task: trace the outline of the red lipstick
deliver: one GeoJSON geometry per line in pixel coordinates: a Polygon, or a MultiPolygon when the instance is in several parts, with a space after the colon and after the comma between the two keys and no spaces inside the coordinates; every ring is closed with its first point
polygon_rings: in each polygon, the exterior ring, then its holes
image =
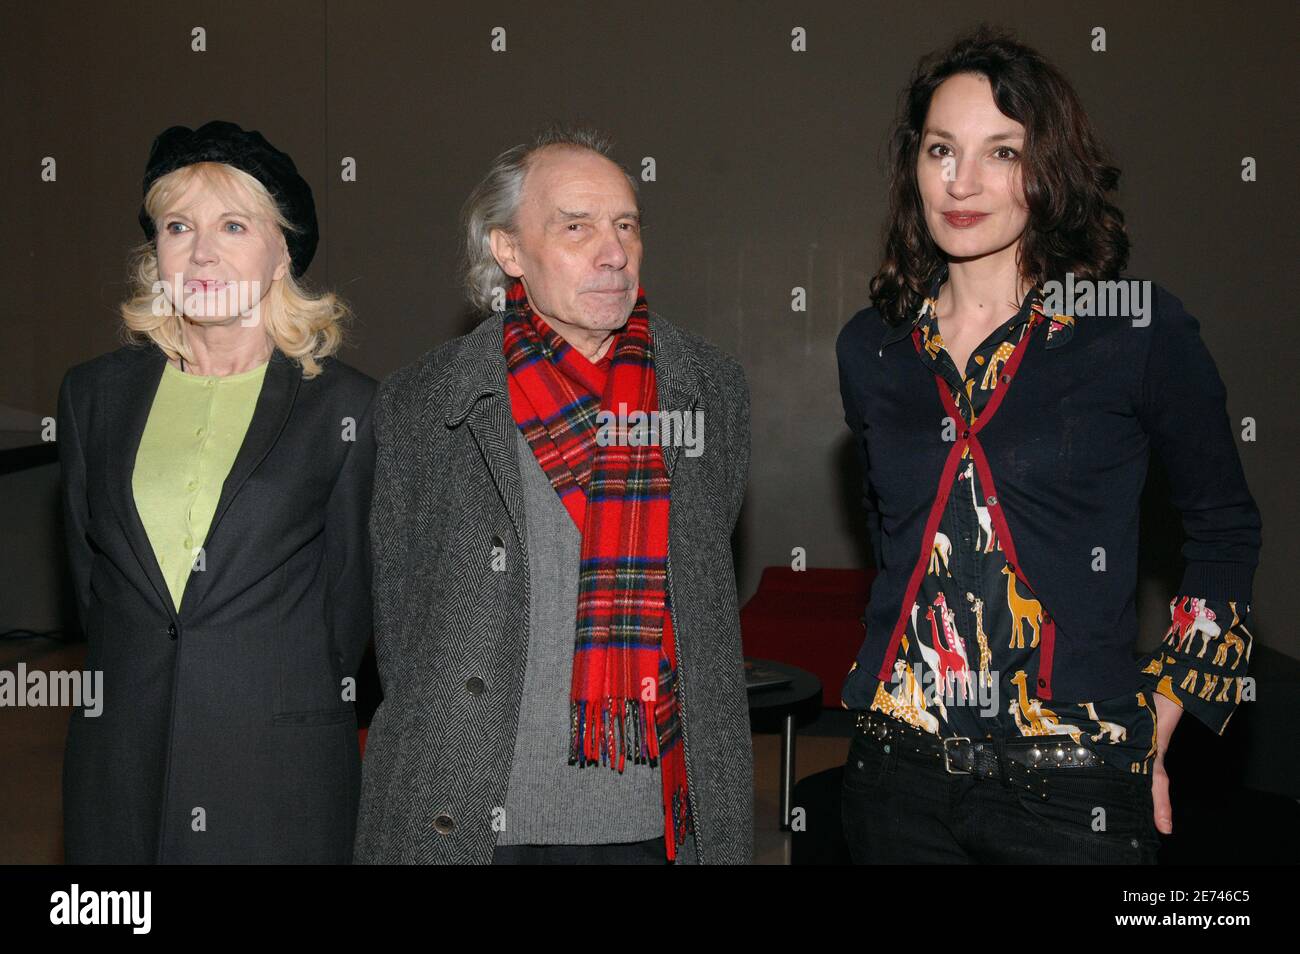
{"type": "Polygon", "coordinates": [[[945,220],[952,226],[956,228],[968,228],[977,224],[987,217],[988,213],[981,213],[968,210],[957,210],[943,213],[945,220]]]}

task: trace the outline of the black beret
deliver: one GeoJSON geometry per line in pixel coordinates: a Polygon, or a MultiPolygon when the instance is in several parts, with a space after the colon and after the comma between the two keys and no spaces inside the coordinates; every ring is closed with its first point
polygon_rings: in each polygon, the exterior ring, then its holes
{"type": "MultiPolygon", "coordinates": [[[[237,124],[213,120],[195,130],[182,126],[171,126],[153,141],[143,183],[142,195],[146,195],[155,180],[182,167],[202,162],[224,163],[246,172],[264,185],[287,221],[297,227],[298,231],[284,233],[294,277],[299,277],[305,272],[315,253],[319,235],[312,191],[287,154],[276,149],[257,131],[244,131],[237,124]]],[[[152,242],[155,237],[155,225],[142,204],[138,218],[147,239],[152,242]]]]}

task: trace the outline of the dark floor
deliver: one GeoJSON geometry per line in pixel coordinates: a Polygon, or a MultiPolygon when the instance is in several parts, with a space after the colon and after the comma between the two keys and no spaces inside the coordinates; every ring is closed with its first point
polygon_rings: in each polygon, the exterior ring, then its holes
{"type": "MultiPolygon", "coordinates": [[[[54,864],[62,862],[60,772],[68,715],[67,708],[0,707],[0,846],[0,864],[54,864]]],[[[755,780],[755,862],[762,864],[789,864],[791,835],[780,830],[778,817],[779,735],[759,734],[753,735],[755,780]]],[[[800,778],[845,762],[851,727],[845,712],[825,709],[818,720],[800,731],[796,748],[796,778],[800,778]]],[[[85,643],[66,645],[48,638],[0,642],[0,668],[12,668],[22,660],[29,669],[78,670],[83,666],[85,643]]]]}

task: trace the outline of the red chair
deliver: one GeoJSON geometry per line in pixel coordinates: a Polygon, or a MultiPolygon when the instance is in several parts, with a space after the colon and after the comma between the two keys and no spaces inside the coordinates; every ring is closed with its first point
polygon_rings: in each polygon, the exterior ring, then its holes
{"type": "Polygon", "coordinates": [[[809,568],[798,572],[784,565],[764,568],[757,591],[740,611],[744,655],[770,659],[794,665],[818,675],[823,687],[823,707],[839,708],[842,683],[863,642],[864,632],[862,621],[875,571],[834,568],[809,568]]]}

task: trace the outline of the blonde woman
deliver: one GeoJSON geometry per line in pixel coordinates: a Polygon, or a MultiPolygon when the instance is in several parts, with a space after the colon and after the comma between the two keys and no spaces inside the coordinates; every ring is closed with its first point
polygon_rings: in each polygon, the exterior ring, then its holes
{"type": "Polygon", "coordinates": [[[367,524],[374,455],[370,408],[376,382],[334,358],[347,308],[332,294],[310,294],[300,283],[318,240],[312,193],[290,159],[257,133],[212,121],[196,130],[173,126],[155,139],[145,174],[141,224],[148,242],[136,252],[133,294],[121,309],[130,344],[69,370],[60,391],[58,429],[67,543],[82,625],[88,640],[87,670],[103,672],[102,713],[78,709],[71,718],[64,768],[65,851],[69,863],[349,862],[358,796],[359,758],[351,682],[371,633],[367,524]]]}

